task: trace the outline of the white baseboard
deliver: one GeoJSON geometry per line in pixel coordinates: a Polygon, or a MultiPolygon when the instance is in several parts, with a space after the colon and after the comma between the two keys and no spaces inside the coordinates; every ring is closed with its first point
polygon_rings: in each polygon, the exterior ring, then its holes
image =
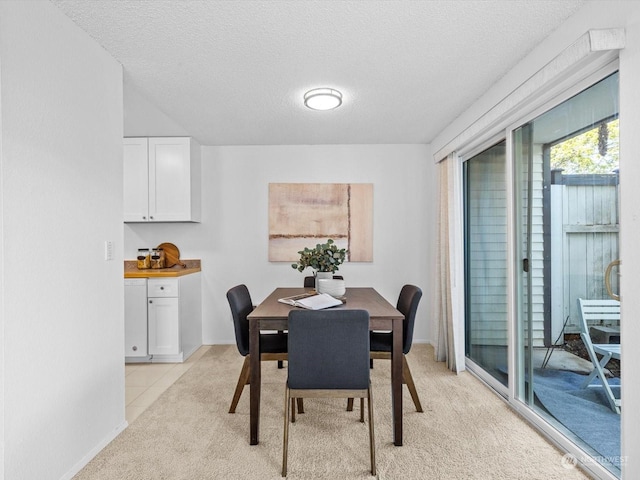
{"type": "Polygon", "coordinates": [[[151,355],[145,355],[147,356],[139,357],[125,357],[125,364],[144,363],[149,363],[151,360],[151,355]]]}
{"type": "Polygon", "coordinates": [[[185,359],[182,352],[176,355],[166,355],[154,354],[151,359],[151,363],[182,363],[185,359]]]}
{"type": "Polygon", "coordinates": [[[77,463],[66,473],[59,480],[70,480],[83,468],[101,451],[123,431],[128,427],[128,423],[125,419],[121,424],[116,427],[112,432],[94,447],[77,463]]]}
{"type": "Polygon", "coordinates": [[[197,346],[193,346],[191,350],[183,352],[183,361],[185,361],[199,349],[202,345],[195,345],[197,346]]]}

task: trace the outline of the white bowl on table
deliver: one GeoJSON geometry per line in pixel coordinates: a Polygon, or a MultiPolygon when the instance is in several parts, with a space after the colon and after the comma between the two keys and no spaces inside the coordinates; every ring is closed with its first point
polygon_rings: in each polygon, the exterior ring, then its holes
{"type": "Polygon", "coordinates": [[[334,297],[341,297],[345,295],[346,289],[345,285],[345,281],[340,279],[316,279],[316,289],[318,293],[326,293],[334,297]]]}

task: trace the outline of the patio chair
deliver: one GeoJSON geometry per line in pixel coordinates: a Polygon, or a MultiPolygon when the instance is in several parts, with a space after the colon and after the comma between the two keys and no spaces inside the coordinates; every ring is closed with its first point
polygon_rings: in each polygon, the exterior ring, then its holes
{"type": "Polygon", "coordinates": [[[620,414],[621,403],[620,399],[615,398],[604,371],[605,366],[612,358],[620,361],[621,355],[620,344],[593,344],[591,338],[589,331],[588,320],[609,321],[620,321],[620,302],[615,300],[589,300],[577,298],[580,320],[580,335],[587,351],[594,368],[590,374],[585,380],[581,386],[582,388],[593,387],[603,387],[610,408],[616,413],[620,414]],[[590,385],[594,378],[598,379],[600,384],[590,385]],[[598,361],[597,354],[603,357],[598,361]]]}

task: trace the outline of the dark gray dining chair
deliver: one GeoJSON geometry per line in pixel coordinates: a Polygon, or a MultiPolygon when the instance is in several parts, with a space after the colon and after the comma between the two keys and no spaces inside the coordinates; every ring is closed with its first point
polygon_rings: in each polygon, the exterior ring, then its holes
{"type": "Polygon", "coordinates": [[[292,310],[288,316],[288,376],[285,397],[282,476],[287,476],[287,462],[289,435],[289,419],[295,423],[295,407],[294,400],[312,397],[345,398],[361,398],[361,412],[360,421],[364,423],[364,398],[368,399],[368,409],[371,474],[376,475],[373,405],[369,363],[369,313],[364,310],[292,310]]]}
{"type": "MultiPolygon", "coordinates": [[[[245,385],[250,383],[249,327],[248,315],[254,308],[250,294],[246,285],[242,284],[232,288],[226,293],[233,319],[237,347],[240,354],[245,357],[231,404],[229,413],[234,413],[243,391],[245,385]]],[[[287,360],[287,334],[282,332],[271,334],[260,334],[260,341],[261,361],[279,361],[287,360]]]]}
{"type": "MultiPolygon", "coordinates": [[[[410,351],[412,344],[414,327],[416,314],[419,303],[422,296],[422,292],[420,288],[416,286],[407,284],[402,287],[397,303],[396,309],[404,315],[403,328],[403,384],[407,385],[409,391],[417,411],[422,413],[423,411],[417,391],[406,356],[410,351]]],[[[370,352],[371,359],[380,359],[391,360],[392,340],[392,332],[379,332],[375,331],[370,333],[370,352]]],[[[347,409],[352,410],[353,406],[353,402],[351,398],[347,404],[347,409]]]]}
{"type": "MultiPolygon", "coordinates": [[[[404,315],[403,328],[403,383],[407,385],[409,391],[417,411],[422,413],[423,411],[411,372],[406,356],[409,352],[412,346],[414,327],[416,314],[419,303],[422,296],[422,291],[419,287],[407,284],[403,286],[399,295],[396,308],[404,315]]],[[[371,359],[391,359],[392,339],[392,334],[387,332],[371,332],[370,339],[371,359]]]]}

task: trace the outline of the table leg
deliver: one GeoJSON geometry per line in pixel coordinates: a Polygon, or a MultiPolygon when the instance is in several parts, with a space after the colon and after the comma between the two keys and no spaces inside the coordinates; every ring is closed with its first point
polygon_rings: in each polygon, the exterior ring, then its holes
{"type": "Polygon", "coordinates": [[[399,446],[403,446],[402,403],[403,353],[402,351],[403,327],[403,321],[393,321],[392,338],[391,366],[392,394],[393,429],[394,445],[399,446]]]}
{"type": "Polygon", "coordinates": [[[250,321],[250,337],[249,341],[250,347],[250,445],[257,445],[259,442],[259,427],[260,405],[261,369],[259,337],[260,331],[258,320],[250,321]]]}

